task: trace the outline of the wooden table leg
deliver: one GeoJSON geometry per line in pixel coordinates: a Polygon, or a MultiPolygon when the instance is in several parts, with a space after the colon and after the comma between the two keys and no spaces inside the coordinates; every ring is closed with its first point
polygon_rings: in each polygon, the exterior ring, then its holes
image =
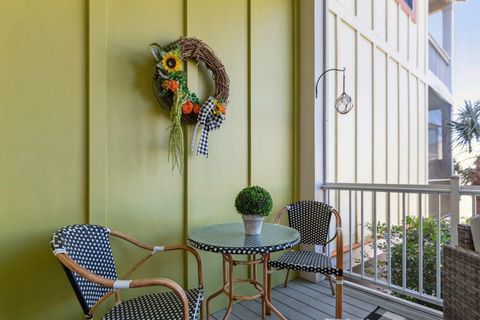
{"type": "Polygon", "coordinates": [[[227,282],[227,274],[225,264],[225,256],[222,256],[222,260],[223,278],[223,283],[222,288],[212,294],[207,298],[206,305],[206,310],[207,314],[206,319],[208,320],[210,317],[210,310],[209,305],[211,300],[212,300],[224,292],[224,288],[227,282]]]}
{"type": "Polygon", "coordinates": [[[207,314],[207,320],[209,319],[210,313],[210,302],[215,298],[221,294],[224,293],[228,295],[229,299],[228,305],[223,319],[227,320],[232,311],[235,300],[252,300],[261,297],[262,301],[262,320],[266,320],[266,315],[273,311],[281,320],[287,320],[271,303],[270,291],[271,285],[271,278],[268,269],[268,262],[270,258],[270,254],[267,253],[262,255],[261,259],[256,260],[254,255],[254,259],[250,261],[235,261],[232,255],[228,254],[224,254],[222,258],[223,274],[223,287],[208,297],[206,304],[207,314]],[[234,286],[236,282],[247,282],[251,284],[260,291],[259,294],[252,296],[234,296],[234,286]],[[234,280],[234,268],[237,264],[242,265],[253,265],[254,269],[252,276],[247,279],[234,280]],[[256,264],[262,264],[263,278],[263,284],[257,281],[256,264]],[[227,264],[228,266],[228,273],[227,270],[227,264]]]}
{"type": "MultiPolygon", "coordinates": [[[[252,271],[253,279],[256,280],[257,280],[257,269],[256,264],[252,264],[253,272],[252,271]]],[[[254,253],[252,260],[253,261],[257,260],[256,259],[256,255],[254,253]]]]}
{"type": "MultiPolygon", "coordinates": [[[[279,318],[283,320],[287,320],[280,312],[279,310],[274,307],[271,303],[269,295],[270,281],[268,274],[268,262],[270,259],[270,255],[269,253],[264,255],[263,264],[264,293],[263,296],[262,301],[263,299],[262,304],[264,303],[266,308],[267,309],[276,314],[279,318]]],[[[262,319],[265,319],[265,316],[262,311],[262,319]]]]}
{"type": "MultiPolygon", "coordinates": [[[[270,301],[271,301],[271,274],[272,273],[268,272],[268,266],[267,268],[267,273],[268,273],[267,277],[267,281],[265,283],[266,289],[267,293],[266,291],[267,300],[270,301]]],[[[267,315],[271,315],[271,310],[269,306],[267,304],[266,313],[267,315]]]]}
{"type": "Polygon", "coordinates": [[[229,294],[229,301],[226,313],[225,314],[223,319],[226,320],[232,311],[234,299],[234,281],[233,277],[234,265],[234,261],[232,256],[230,255],[223,255],[228,259],[229,269],[229,274],[228,278],[229,288],[228,292],[229,294]]]}

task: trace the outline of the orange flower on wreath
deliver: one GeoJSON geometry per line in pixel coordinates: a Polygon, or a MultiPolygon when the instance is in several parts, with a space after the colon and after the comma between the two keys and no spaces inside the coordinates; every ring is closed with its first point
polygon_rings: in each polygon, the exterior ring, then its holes
{"type": "Polygon", "coordinates": [[[189,114],[193,111],[194,107],[193,103],[190,101],[186,101],[182,106],[182,113],[185,114],[189,114]]]}
{"type": "Polygon", "coordinates": [[[193,112],[198,115],[199,114],[201,109],[201,105],[199,104],[194,104],[193,107],[193,112]]]}
{"type": "Polygon", "coordinates": [[[177,91],[179,87],[179,83],[175,80],[172,80],[168,79],[170,80],[165,80],[162,82],[162,86],[165,90],[169,90],[173,92],[175,92],[177,91]]]}
{"type": "Polygon", "coordinates": [[[215,109],[214,107],[213,112],[215,115],[225,114],[226,113],[226,109],[225,106],[220,103],[216,100],[214,101],[215,105],[215,109]]]}

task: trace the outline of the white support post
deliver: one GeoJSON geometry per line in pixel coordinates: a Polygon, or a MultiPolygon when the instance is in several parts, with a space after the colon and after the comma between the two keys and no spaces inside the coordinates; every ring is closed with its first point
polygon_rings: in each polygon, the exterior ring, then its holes
{"type": "Polygon", "coordinates": [[[453,88],[452,86],[453,72],[454,72],[453,67],[453,47],[454,35],[453,37],[454,31],[453,27],[454,25],[454,16],[453,3],[451,3],[445,7],[442,12],[442,20],[443,28],[442,32],[443,48],[446,51],[450,58],[448,85],[447,85],[452,93],[453,88]]]}
{"type": "Polygon", "coordinates": [[[452,176],[450,180],[450,204],[451,224],[450,229],[451,227],[451,245],[458,245],[458,233],[457,226],[460,221],[460,197],[459,180],[459,176],[452,176]]]}
{"type": "Polygon", "coordinates": [[[324,200],[320,187],[324,182],[325,178],[324,131],[324,96],[323,83],[320,87],[317,99],[315,95],[315,80],[324,70],[324,18],[324,3],[313,0],[299,1],[299,9],[300,65],[300,123],[299,127],[300,147],[300,199],[309,199],[324,200]]]}
{"type": "MultiPolygon", "coordinates": [[[[318,99],[315,98],[315,80],[325,69],[325,32],[326,20],[325,10],[327,1],[303,0],[298,2],[300,15],[299,19],[300,55],[300,168],[300,198],[306,200],[311,199],[326,201],[320,187],[325,181],[325,162],[324,109],[324,89],[319,90],[318,99]]],[[[324,277],[320,274],[301,272],[300,277],[313,282],[321,281],[324,277]]],[[[321,252],[321,246],[301,246],[301,249],[321,252]]],[[[319,88],[324,88],[323,83],[319,88]]]]}
{"type": "Polygon", "coordinates": [[[442,24],[443,26],[442,35],[443,48],[447,53],[451,58],[453,43],[453,4],[448,4],[450,5],[445,6],[442,11],[442,24]]]}

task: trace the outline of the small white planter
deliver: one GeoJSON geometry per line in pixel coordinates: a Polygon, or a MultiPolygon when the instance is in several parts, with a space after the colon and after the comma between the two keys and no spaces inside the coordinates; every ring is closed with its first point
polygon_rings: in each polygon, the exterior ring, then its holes
{"type": "Polygon", "coordinates": [[[257,235],[261,234],[262,227],[264,218],[263,216],[253,215],[242,215],[242,218],[244,222],[245,233],[248,235],[257,235]]]}

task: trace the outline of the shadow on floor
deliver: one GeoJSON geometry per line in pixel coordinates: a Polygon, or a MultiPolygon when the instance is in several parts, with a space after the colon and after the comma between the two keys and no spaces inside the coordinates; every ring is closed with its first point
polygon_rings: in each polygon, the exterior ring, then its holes
{"type": "MultiPolygon", "coordinates": [[[[323,281],[317,284],[298,279],[290,282],[287,288],[279,286],[272,290],[272,303],[287,319],[300,320],[306,320],[335,319],[335,298],[331,293],[329,286],[328,281],[323,281]]],[[[354,320],[363,319],[378,307],[366,301],[355,298],[354,289],[348,288],[344,288],[344,302],[343,306],[344,318],[354,320]]],[[[255,320],[261,319],[261,304],[260,300],[238,302],[234,305],[232,314],[228,319],[255,320]]],[[[210,319],[222,320],[225,310],[221,310],[211,315],[210,319]]],[[[270,315],[268,319],[279,319],[274,315],[270,315]]]]}

